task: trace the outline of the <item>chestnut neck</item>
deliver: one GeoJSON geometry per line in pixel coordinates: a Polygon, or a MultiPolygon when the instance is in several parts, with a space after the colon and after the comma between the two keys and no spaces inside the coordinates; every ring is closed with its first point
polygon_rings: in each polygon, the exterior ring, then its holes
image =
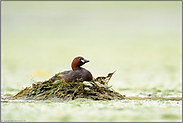
{"type": "Polygon", "coordinates": [[[79,60],[75,59],[72,61],[71,68],[72,66],[72,70],[77,70],[75,69],[81,68],[79,65],[78,61],[79,60]]]}

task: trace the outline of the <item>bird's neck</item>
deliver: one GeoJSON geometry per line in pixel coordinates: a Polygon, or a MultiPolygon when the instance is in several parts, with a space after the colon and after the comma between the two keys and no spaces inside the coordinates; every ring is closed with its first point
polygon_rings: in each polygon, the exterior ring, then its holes
{"type": "Polygon", "coordinates": [[[78,66],[72,66],[72,70],[74,71],[75,70],[84,69],[82,67],[78,66]]]}

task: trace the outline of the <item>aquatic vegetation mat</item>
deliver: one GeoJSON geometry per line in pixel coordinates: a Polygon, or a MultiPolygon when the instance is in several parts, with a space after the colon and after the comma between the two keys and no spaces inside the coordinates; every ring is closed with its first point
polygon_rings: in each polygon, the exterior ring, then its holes
{"type": "Polygon", "coordinates": [[[42,82],[36,82],[32,84],[32,86],[24,88],[19,92],[16,95],[7,97],[4,99],[19,100],[43,100],[62,101],[66,101],[73,100],[79,98],[84,98],[96,100],[112,100],[117,99],[121,100],[124,99],[125,95],[121,95],[120,93],[116,92],[109,86],[108,85],[110,79],[114,73],[113,71],[113,73],[109,73],[107,77],[98,77],[92,81],[76,82],[66,82],[62,79],[55,78],[42,82]]]}

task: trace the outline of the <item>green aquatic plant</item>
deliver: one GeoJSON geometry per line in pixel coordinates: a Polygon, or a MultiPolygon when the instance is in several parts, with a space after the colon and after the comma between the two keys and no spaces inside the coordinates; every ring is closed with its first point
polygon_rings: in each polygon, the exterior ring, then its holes
{"type": "Polygon", "coordinates": [[[107,77],[98,77],[95,79],[91,81],[77,82],[65,82],[65,80],[61,79],[57,79],[54,81],[50,80],[42,82],[36,82],[31,85],[33,86],[27,87],[18,92],[16,95],[7,97],[4,99],[10,99],[14,100],[18,99],[29,100],[42,100],[61,101],[65,101],[74,100],[78,98],[83,98],[95,100],[113,100],[117,99],[120,100],[124,99],[125,96],[120,94],[120,93],[114,91],[111,87],[112,86],[108,86],[108,83],[114,72],[113,73],[109,73],[107,77]]]}

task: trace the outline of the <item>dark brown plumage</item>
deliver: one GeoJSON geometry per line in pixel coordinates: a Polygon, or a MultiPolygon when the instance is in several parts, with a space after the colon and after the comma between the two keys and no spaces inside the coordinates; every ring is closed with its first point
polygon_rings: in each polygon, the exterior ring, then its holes
{"type": "Polygon", "coordinates": [[[72,61],[71,68],[72,66],[72,70],[68,71],[65,71],[60,73],[56,75],[51,78],[52,81],[56,80],[57,78],[62,79],[63,79],[67,82],[72,82],[72,81],[76,82],[79,81],[77,82],[82,81],[89,81],[93,80],[93,78],[91,72],[81,67],[83,65],[88,62],[90,61],[88,60],[87,60],[82,57],[77,57],[72,61]]]}

